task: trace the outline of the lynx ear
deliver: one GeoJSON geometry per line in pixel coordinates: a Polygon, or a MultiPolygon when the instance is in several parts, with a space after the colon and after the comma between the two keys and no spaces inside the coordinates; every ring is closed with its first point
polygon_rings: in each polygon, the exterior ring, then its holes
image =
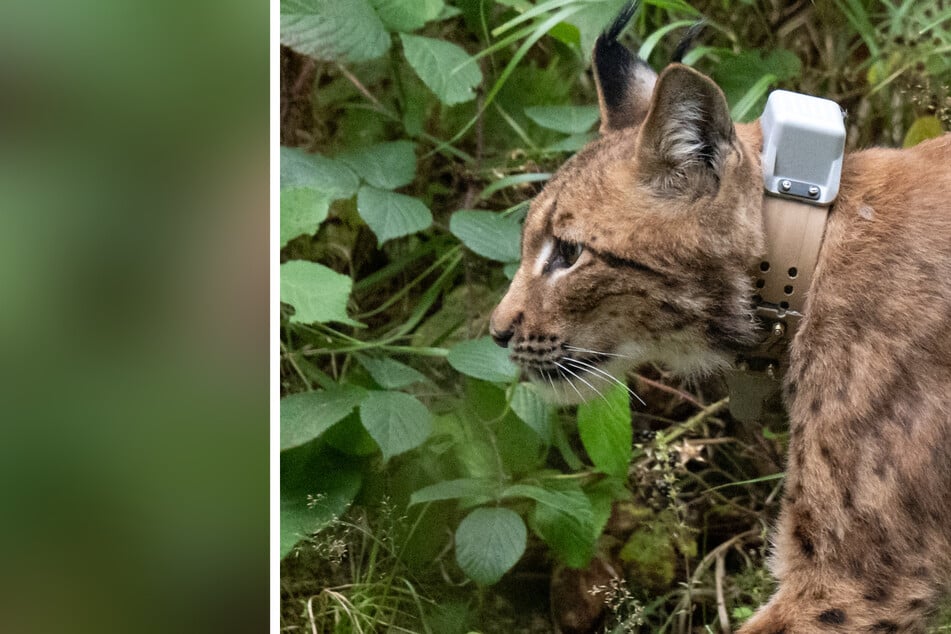
{"type": "Polygon", "coordinates": [[[707,77],[683,64],[672,64],[661,74],[645,121],[641,129],[638,147],[639,169],[649,180],[663,188],[694,188],[718,184],[723,158],[734,140],[735,133],[726,99],[719,87],[707,77]]]}
{"type": "Polygon", "coordinates": [[[594,73],[601,114],[601,133],[621,129],[639,124],[647,114],[657,75],[645,62],[636,57],[616,39],[637,10],[638,2],[631,2],[624,7],[609,27],[597,39],[593,53],[594,73]]]}

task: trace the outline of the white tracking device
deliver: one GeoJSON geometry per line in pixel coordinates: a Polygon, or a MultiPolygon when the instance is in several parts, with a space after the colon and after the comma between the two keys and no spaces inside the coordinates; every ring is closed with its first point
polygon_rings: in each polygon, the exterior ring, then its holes
{"type": "Polygon", "coordinates": [[[829,100],[778,89],[770,94],[761,121],[764,141],[762,159],[765,190],[773,194],[819,205],[828,205],[834,200],[838,192],[846,134],[842,111],[836,102],[829,100]]]}

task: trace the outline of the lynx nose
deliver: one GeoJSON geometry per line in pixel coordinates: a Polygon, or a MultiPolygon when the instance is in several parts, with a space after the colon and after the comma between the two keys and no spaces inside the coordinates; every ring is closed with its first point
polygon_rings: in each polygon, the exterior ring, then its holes
{"type": "Polygon", "coordinates": [[[514,333],[514,329],[510,328],[504,331],[500,331],[490,326],[490,332],[491,336],[497,345],[506,348],[514,333]]]}

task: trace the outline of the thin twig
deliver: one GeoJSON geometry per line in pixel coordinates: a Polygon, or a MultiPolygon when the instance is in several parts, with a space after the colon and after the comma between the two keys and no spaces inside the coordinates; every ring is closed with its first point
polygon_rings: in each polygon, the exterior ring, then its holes
{"type": "Polygon", "coordinates": [[[281,342],[280,346],[284,354],[282,354],[282,358],[287,360],[298,374],[308,391],[313,391],[313,386],[298,364],[295,358],[296,352],[292,352],[288,350],[285,344],[281,342]]]}
{"type": "Polygon", "coordinates": [[[338,69],[354,86],[365,97],[373,104],[379,112],[392,118],[398,118],[394,114],[379,101],[362,83],[362,82],[341,64],[337,64],[338,69]]]}
{"type": "Polygon", "coordinates": [[[718,413],[728,405],[729,401],[729,396],[724,398],[710,405],[705,407],[699,412],[682,423],[678,424],[675,429],[665,434],[658,434],[658,442],[669,443],[679,437],[691,431],[709,418],[718,413]]]}
{"type": "Polygon", "coordinates": [[[715,572],[715,583],[717,610],[722,634],[732,634],[723,589],[725,573],[725,552],[719,552],[716,557],[715,572]]]}
{"type": "Polygon", "coordinates": [[[634,375],[636,379],[653,388],[675,395],[701,409],[705,408],[705,405],[688,393],[684,391],[654,380],[645,377],[636,373],[634,375]]]}

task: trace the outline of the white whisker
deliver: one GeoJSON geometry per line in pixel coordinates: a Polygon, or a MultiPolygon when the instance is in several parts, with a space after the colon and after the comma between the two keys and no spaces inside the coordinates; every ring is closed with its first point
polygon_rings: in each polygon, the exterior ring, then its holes
{"type": "Polygon", "coordinates": [[[560,392],[557,388],[550,374],[545,371],[544,375],[547,379],[553,390],[553,394],[557,397],[559,396],[560,392]]]}
{"type": "Polygon", "coordinates": [[[607,403],[610,403],[604,395],[588,381],[565,366],[557,362],[555,362],[556,365],[576,378],[592,390],[607,403]]]}
{"type": "Polygon", "coordinates": [[[604,380],[610,380],[621,386],[643,406],[646,406],[646,402],[629,387],[626,383],[604,370],[592,364],[574,358],[566,357],[565,360],[574,363],[577,368],[584,369],[593,375],[604,380]],[[596,372],[599,374],[594,374],[596,372]]]}
{"type": "Polygon", "coordinates": [[[634,361],[639,360],[632,356],[615,353],[611,353],[567,345],[563,345],[565,350],[588,353],[593,355],[610,357],[614,357],[628,359],[634,361]]]}
{"type": "Polygon", "coordinates": [[[569,371],[563,366],[555,361],[554,363],[561,373],[568,385],[572,387],[578,395],[581,400],[584,401],[584,397],[578,389],[568,377],[564,375],[564,372],[568,372],[570,374],[577,377],[578,376],[569,371]]]}

